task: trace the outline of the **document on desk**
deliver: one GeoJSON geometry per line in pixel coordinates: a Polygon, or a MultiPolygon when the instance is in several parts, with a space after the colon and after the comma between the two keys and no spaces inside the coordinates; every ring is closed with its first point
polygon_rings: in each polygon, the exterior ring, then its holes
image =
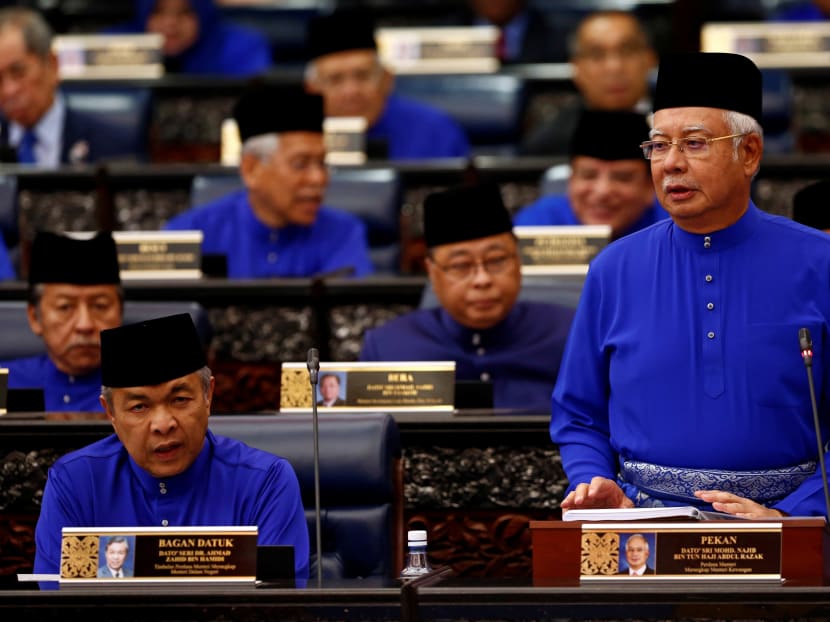
{"type": "Polygon", "coordinates": [[[713,511],[705,511],[693,506],[677,506],[674,507],[609,508],[587,509],[574,509],[563,512],[562,521],[626,521],[649,520],[745,520],[730,514],[713,511]]]}

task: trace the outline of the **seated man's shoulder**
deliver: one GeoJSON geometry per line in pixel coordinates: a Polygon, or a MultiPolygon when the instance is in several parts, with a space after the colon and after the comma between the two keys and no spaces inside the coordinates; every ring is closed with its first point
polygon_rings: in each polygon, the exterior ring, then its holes
{"type": "Polygon", "coordinates": [[[192,207],[172,217],[166,224],[164,228],[169,229],[208,228],[212,226],[218,226],[225,228],[233,223],[233,219],[229,210],[239,205],[239,201],[244,201],[246,190],[242,189],[230,193],[207,203],[192,207]]]}
{"type": "Polygon", "coordinates": [[[109,460],[123,453],[125,460],[127,455],[125,447],[114,433],[105,438],[90,444],[77,450],[70,452],[58,459],[53,466],[54,469],[62,468],[72,471],[78,468],[87,468],[88,464],[109,460]]]}
{"type": "MultiPolygon", "coordinates": [[[[396,95],[390,98],[393,113],[403,121],[421,124],[427,124],[427,129],[431,125],[437,124],[457,126],[458,124],[449,113],[438,107],[403,96],[396,95]]],[[[422,132],[424,127],[416,126],[412,128],[422,132]]]]}
{"type": "Polygon", "coordinates": [[[576,224],[576,220],[571,209],[570,202],[566,195],[546,195],[522,208],[516,215],[514,219],[514,224],[520,226],[534,226],[555,225],[576,224]]]}
{"type": "MultiPolygon", "coordinates": [[[[243,441],[218,434],[214,434],[215,446],[214,458],[229,467],[234,468],[241,468],[251,470],[266,471],[278,466],[288,465],[287,461],[275,453],[252,446],[243,441]]],[[[267,444],[267,434],[258,436],[259,442],[267,444]]],[[[279,434],[278,428],[273,434],[279,434]]]]}
{"type": "Polygon", "coordinates": [[[365,233],[366,226],[362,219],[356,215],[346,211],[328,206],[323,206],[318,213],[315,223],[312,227],[313,235],[320,235],[324,236],[335,235],[339,238],[344,238],[357,232],[361,232],[365,233]]]}

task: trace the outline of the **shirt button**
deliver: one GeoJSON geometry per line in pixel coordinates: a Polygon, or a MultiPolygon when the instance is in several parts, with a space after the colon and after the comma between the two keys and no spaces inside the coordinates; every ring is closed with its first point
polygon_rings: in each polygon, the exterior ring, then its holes
{"type": "Polygon", "coordinates": [[[477,355],[479,356],[483,356],[486,352],[485,348],[481,347],[479,347],[476,351],[477,355]]]}
{"type": "Polygon", "coordinates": [[[73,376],[69,376],[68,379],[70,384],[74,384],[75,382],[75,377],[73,376]]]}
{"type": "Polygon", "coordinates": [[[477,347],[480,343],[481,339],[480,334],[476,333],[472,335],[472,345],[477,347]]]}
{"type": "Polygon", "coordinates": [[[711,247],[711,239],[709,236],[705,236],[707,237],[704,237],[704,248],[708,248],[707,249],[711,247]]]}
{"type": "Polygon", "coordinates": [[[709,310],[713,310],[714,308],[714,304],[710,302],[710,303],[707,304],[707,309],[709,310]]]}
{"type": "Polygon", "coordinates": [[[481,381],[486,382],[490,380],[490,374],[486,372],[482,372],[484,373],[481,373],[480,378],[481,381]]]}
{"type": "Polygon", "coordinates": [[[711,282],[713,281],[713,277],[711,274],[707,274],[705,277],[706,282],[711,282]]]}
{"type": "Polygon", "coordinates": [[[168,521],[167,519],[163,519],[161,522],[161,525],[165,527],[168,526],[168,521]]]}
{"type": "Polygon", "coordinates": [[[269,252],[267,256],[267,261],[272,264],[276,262],[277,260],[277,253],[273,252],[269,252]]]}
{"type": "Polygon", "coordinates": [[[66,393],[63,397],[63,402],[66,404],[70,403],[71,399],[71,397],[67,394],[66,393]]]}
{"type": "Polygon", "coordinates": [[[714,339],[715,335],[715,333],[711,331],[707,333],[707,337],[710,339],[714,339]]]}

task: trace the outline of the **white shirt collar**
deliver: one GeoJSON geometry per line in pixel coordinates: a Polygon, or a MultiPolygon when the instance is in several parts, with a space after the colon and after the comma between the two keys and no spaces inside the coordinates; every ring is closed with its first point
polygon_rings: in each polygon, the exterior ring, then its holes
{"type": "MultiPolygon", "coordinates": [[[[34,151],[38,166],[47,167],[56,167],[60,165],[60,158],[66,109],[64,98],[60,92],[56,92],[55,99],[52,105],[33,128],[37,139],[34,151]]],[[[21,125],[13,122],[10,125],[10,143],[14,145],[19,144],[25,131],[21,125]]]]}

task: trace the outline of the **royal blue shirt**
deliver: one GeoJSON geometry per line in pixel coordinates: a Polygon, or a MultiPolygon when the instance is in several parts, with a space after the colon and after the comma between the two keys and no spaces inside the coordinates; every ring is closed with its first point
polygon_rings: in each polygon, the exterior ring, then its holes
{"type": "Polygon", "coordinates": [[[46,354],[0,362],[0,367],[9,368],[8,388],[40,388],[44,390],[45,408],[47,412],[90,412],[103,410],[99,400],[101,392],[101,374],[100,369],[82,376],[72,376],[60,371],[46,354]]]}
{"type": "Polygon", "coordinates": [[[364,222],[354,215],[326,207],[321,208],[313,225],[309,226],[290,225],[279,228],[270,228],[256,218],[249,203],[246,190],[240,190],[205,205],[193,208],[171,219],[164,228],[170,230],[201,230],[204,234],[202,252],[227,256],[228,278],[306,277],[327,273],[348,267],[354,267],[354,276],[362,276],[372,272],[364,222]]]}
{"type": "MultiPolygon", "coordinates": [[[[550,195],[542,197],[520,210],[514,217],[514,226],[575,225],[582,224],[574,213],[569,198],[565,195],[550,195]]],[[[669,217],[667,213],[655,198],[651,206],[641,216],[623,235],[637,231],[669,217]]]]}
{"type": "MultiPolygon", "coordinates": [[[[742,471],[784,468],[818,459],[807,377],[800,354],[798,334],[801,327],[811,330],[815,354],[813,365],[824,440],[828,440],[828,400],[830,389],[830,235],[763,212],[751,204],[743,217],[734,225],[707,235],[690,234],[667,220],[614,242],[593,260],[586,279],[552,398],[551,438],[558,444],[571,489],[595,476],[616,479],[620,458],[673,467],[742,471]]],[[[773,507],[793,515],[824,515],[821,473],[815,473],[773,507]]]]}
{"type": "Polygon", "coordinates": [[[470,153],[470,147],[466,134],[459,124],[443,111],[425,104],[392,94],[387,100],[385,107],[380,117],[367,133],[367,140],[386,140],[389,160],[467,157],[470,153]]]}
{"type": "Polygon", "coordinates": [[[309,543],[307,526],[296,475],[288,462],[284,459],[208,431],[203,448],[193,464],[184,472],[170,478],[155,478],[136,464],[118,438],[113,435],[60,458],[49,471],[35,534],[36,544],[34,573],[59,574],[62,527],[119,527],[258,526],[258,545],[292,545],[295,549],[296,578],[302,579],[308,576],[309,543]]]}
{"type": "Polygon", "coordinates": [[[476,331],[460,324],[441,308],[418,310],[402,316],[366,333],[360,357],[360,361],[456,361],[456,379],[493,381],[495,408],[527,409],[536,412],[546,412],[549,407],[549,395],[556,379],[565,341],[573,314],[571,309],[555,305],[518,301],[504,321],[489,329],[476,331]]]}

